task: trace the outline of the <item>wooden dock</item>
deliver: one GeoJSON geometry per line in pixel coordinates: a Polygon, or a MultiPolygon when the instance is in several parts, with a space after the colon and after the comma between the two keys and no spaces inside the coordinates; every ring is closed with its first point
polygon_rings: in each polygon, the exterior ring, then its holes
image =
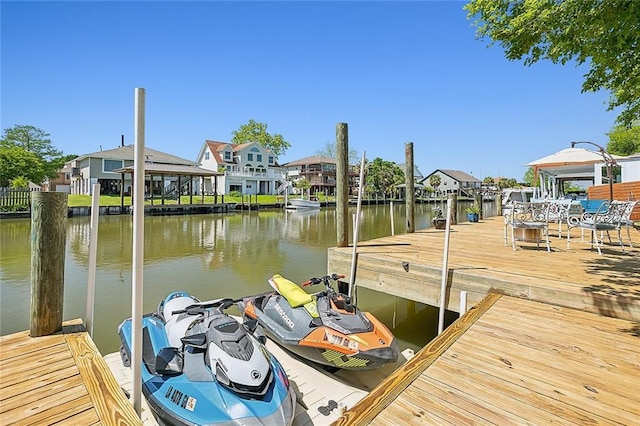
{"type": "Polygon", "coordinates": [[[47,336],[31,338],[28,331],[21,332],[0,337],[0,421],[1,425],[110,425],[141,425],[140,420],[108,368],[97,348],[82,325],[81,319],[64,323],[62,332],[47,336]]]}
{"type": "MultiPolygon", "coordinates": [[[[478,302],[490,292],[499,293],[634,321],[640,322],[640,231],[631,228],[631,235],[636,247],[630,248],[624,232],[626,255],[621,252],[616,233],[611,233],[613,244],[606,243],[601,256],[589,245],[589,234],[582,242],[580,231],[574,228],[571,234],[571,245],[567,250],[566,238],[558,238],[557,223],[550,226],[552,252],[547,252],[543,247],[538,251],[535,244],[519,243],[517,252],[504,244],[504,222],[500,216],[473,223],[465,222],[452,226],[450,234],[446,305],[449,310],[458,312],[460,291],[467,291],[469,307],[478,302]]],[[[429,228],[410,234],[401,234],[358,243],[357,256],[356,285],[439,307],[445,231],[429,228]]],[[[351,267],[352,247],[328,249],[328,272],[349,275],[351,267]]]]}
{"type": "Polygon", "coordinates": [[[333,425],[399,425],[435,424],[442,425],[479,424],[613,424],[640,425],[640,350],[640,326],[634,322],[492,293],[453,324],[336,421],[333,425]]]}

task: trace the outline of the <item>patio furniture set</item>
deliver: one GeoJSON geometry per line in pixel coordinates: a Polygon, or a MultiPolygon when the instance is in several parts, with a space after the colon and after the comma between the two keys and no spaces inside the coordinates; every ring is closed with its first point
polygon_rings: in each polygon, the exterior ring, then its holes
{"type": "Polygon", "coordinates": [[[610,232],[617,231],[619,243],[624,254],[625,248],[622,237],[622,229],[626,228],[629,246],[633,248],[630,231],[634,224],[631,218],[631,214],[638,201],[601,201],[585,208],[580,202],[568,200],[547,200],[539,201],[515,203],[505,216],[504,236],[505,246],[508,246],[509,232],[513,251],[517,250],[517,242],[536,243],[539,250],[541,242],[545,244],[547,251],[551,251],[549,236],[549,223],[558,223],[558,237],[562,238],[562,228],[564,223],[567,227],[566,236],[568,250],[570,248],[572,227],[580,229],[583,242],[585,231],[591,231],[591,249],[594,245],[601,256],[605,232],[611,244],[610,232]]]}

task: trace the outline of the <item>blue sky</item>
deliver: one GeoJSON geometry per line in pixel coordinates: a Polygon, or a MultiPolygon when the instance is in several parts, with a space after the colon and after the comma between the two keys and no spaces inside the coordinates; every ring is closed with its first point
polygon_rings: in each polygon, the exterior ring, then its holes
{"type": "Polygon", "coordinates": [[[281,134],[293,146],[279,159],[281,163],[312,155],[335,139],[336,124],[346,122],[349,127],[349,147],[368,157],[404,163],[406,142],[414,143],[414,162],[425,176],[436,168],[462,170],[482,179],[487,176],[523,178],[527,163],[570,146],[572,140],[588,140],[605,146],[617,113],[606,111],[607,92],[580,94],[585,68],[544,62],[527,67],[520,62],[507,62],[501,48],[475,38],[475,30],[463,9],[465,2],[452,1],[396,2],[161,2],[61,2],[1,1],[1,126],[3,130],[18,124],[32,125],[49,133],[53,144],[67,154],[81,154],[118,147],[123,133],[126,145],[134,142],[134,91],[137,86],[146,89],[146,146],[195,161],[204,140],[230,141],[233,132],[251,119],[268,124],[268,132],[281,134]]]}

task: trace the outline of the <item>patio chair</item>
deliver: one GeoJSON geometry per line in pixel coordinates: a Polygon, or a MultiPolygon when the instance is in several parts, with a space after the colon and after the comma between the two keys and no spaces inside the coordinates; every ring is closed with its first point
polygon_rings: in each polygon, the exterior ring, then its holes
{"type": "Polygon", "coordinates": [[[516,241],[525,242],[536,243],[539,251],[540,243],[544,241],[548,252],[550,252],[549,232],[548,228],[550,204],[549,202],[528,202],[526,203],[514,203],[513,207],[505,217],[505,246],[507,238],[507,230],[511,229],[511,242],[513,250],[517,250],[516,241]]]}
{"type": "Polygon", "coordinates": [[[550,200],[548,218],[549,222],[558,222],[558,238],[562,238],[562,231],[563,223],[567,224],[567,232],[572,227],[570,223],[571,219],[582,214],[582,206],[579,202],[575,202],[570,199],[563,199],[559,200],[550,200]]]}
{"type": "MultiPolygon", "coordinates": [[[[615,200],[611,203],[621,203],[625,204],[625,208],[620,222],[620,226],[626,228],[627,234],[627,239],[628,237],[630,247],[633,248],[633,246],[630,232],[630,228],[633,227],[634,223],[631,219],[631,215],[638,201],[615,201],[615,200]]],[[[611,242],[611,238],[608,232],[609,243],[611,242]]]]}
{"type": "MultiPolygon", "coordinates": [[[[614,202],[603,202],[595,213],[585,213],[579,221],[573,225],[584,230],[589,230],[592,234],[592,238],[590,242],[591,248],[595,245],[600,255],[602,254],[601,247],[603,244],[603,235],[598,239],[598,232],[603,233],[613,231],[617,231],[620,244],[623,254],[625,251],[621,236],[621,229],[627,207],[627,202],[612,201],[614,202]]],[[[570,233],[567,239],[567,250],[570,246],[570,233]]]]}

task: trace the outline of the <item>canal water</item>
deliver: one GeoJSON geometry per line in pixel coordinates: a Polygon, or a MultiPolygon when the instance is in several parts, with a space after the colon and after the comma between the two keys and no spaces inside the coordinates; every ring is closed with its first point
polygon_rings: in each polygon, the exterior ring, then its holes
{"type": "MultiPolygon", "coordinates": [[[[237,298],[271,290],[267,279],[277,272],[297,283],[326,273],[327,249],[336,245],[336,209],[329,207],[314,211],[266,210],[236,213],[145,217],[144,270],[144,313],[154,311],[161,300],[172,291],[185,290],[203,300],[225,297],[237,298]]],[[[127,215],[99,217],[94,328],[94,340],[103,354],[117,351],[120,345],[116,327],[131,314],[132,248],[132,218],[127,215]]],[[[0,335],[30,329],[30,219],[0,219],[0,335]]],[[[391,329],[398,339],[402,350],[406,348],[419,349],[436,335],[438,313],[436,308],[360,288],[357,301],[361,308],[372,312],[391,329]]],[[[64,320],[83,318],[85,314],[90,226],[90,217],[71,217],[67,221],[64,285],[64,320]]],[[[391,216],[390,205],[362,206],[360,241],[391,235],[391,216]]],[[[430,227],[432,204],[417,204],[415,217],[416,230],[430,227]]],[[[405,232],[405,204],[397,203],[394,207],[394,228],[397,235],[405,232]]],[[[459,220],[466,220],[465,203],[459,203],[459,220]]],[[[350,207],[350,214],[355,213],[355,207],[350,207]]]]}

